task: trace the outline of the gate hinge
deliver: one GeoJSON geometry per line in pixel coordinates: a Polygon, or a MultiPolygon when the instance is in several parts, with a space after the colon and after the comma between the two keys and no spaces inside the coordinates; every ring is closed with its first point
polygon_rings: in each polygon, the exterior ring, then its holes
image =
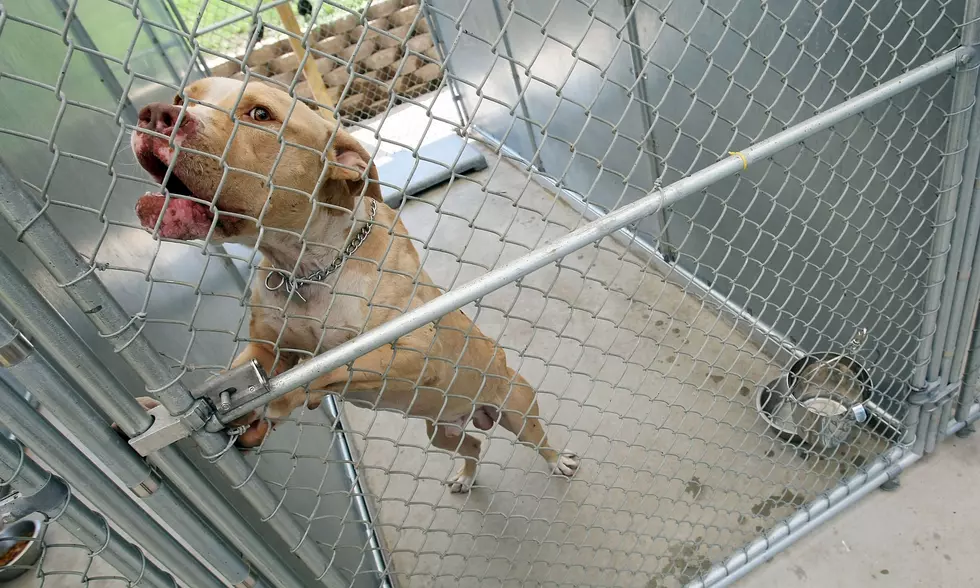
{"type": "Polygon", "coordinates": [[[220,374],[206,381],[202,386],[191,391],[195,401],[188,410],[181,414],[173,415],[162,405],[149,410],[149,414],[154,418],[151,426],[141,434],[129,440],[129,444],[142,456],[146,456],[185,438],[202,429],[215,432],[226,428],[217,417],[237,407],[253,395],[265,392],[267,379],[263,369],[255,360],[248,363],[220,374]]]}
{"type": "Polygon", "coordinates": [[[962,70],[973,67],[980,56],[977,45],[971,46],[963,46],[958,49],[958,69],[962,70]]]}
{"type": "Polygon", "coordinates": [[[958,382],[944,385],[938,380],[934,380],[926,383],[924,387],[917,390],[908,397],[908,403],[912,405],[917,405],[938,404],[957,393],[960,389],[962,383],[958,382]]]}

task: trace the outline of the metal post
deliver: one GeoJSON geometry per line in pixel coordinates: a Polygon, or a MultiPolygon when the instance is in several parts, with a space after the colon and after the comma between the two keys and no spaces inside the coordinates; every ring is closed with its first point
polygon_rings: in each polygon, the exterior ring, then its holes
{"type": "MultiPolygon", "coordinates": [[[[525,94],[526,88],[522,88],[521,79],[514,60],[514,56],[506,26],[509,19],[505,20],[498,0],[491,0],[497,23],[500,30],[500,38],[503,45],[505,59],[508,63],[511,73],[520,110],[524,120],[526,131],[534,153],[530,158],[532,164],[541,172],[546,172],[543,162],[538,155],[541,148],[536,137],[531,121],[530,113],[526,103],[525,94]]],[[[513,10],[513,3],[510,8],[513,10]]]]}
{"type": "Polygon", "coordinates": [[[980,325],[975,320],[972,331],[972,343],[968,356],[966,369],[962,381],[963,386],[956,414],[956,421],[963,422],[967,421],[976,402],[980,380],[980,325]]]}
{"type": "MultiPolygon", "coordinates": [[[[55,9],[65,20],[65,26],[78,40],[82,46],[96,51],[78,51],[86,56],[93,68],[108,91],[119,100],[128,118],[135,122],[138,118],[138,113],[135,107],[129,99],[115,75],[113,70],[108,64],[102,53],[98,51],[97,47],[85,27],[74,13],[74,3],[70,4],[65,0],[51,0],[55,9]]],[[[67,43],[71,43],[66,34],[62,39],[67,43]]]]}
{"type": "Polygon", "coordinates": [[[41,461],[59,473],[71,487],[81,492],[99,511],[103,513],[119,527],[139,537],[143,546],[174,574],[189,586],[221,588],[225,585],[190,554],[162,527],[145,513],[93,463],[77,449],[5,382],[0,382],[0,422],[35,453],[41,461]]]}
{"type": "MultiPolygon", "coordinates": [[[[958,328],[948,330],[940,373],[944,375],[951,385],[959,384],[961,388],[959,397],[956,401],[956,420],[965,420],[975,399],[975,387],[971,395],[966,392],[972,381],[964,377],[966,357],[970,347],[977,307],[980,302],[980,251],[977,247],[980,235],[980,184],[977,180],[980,162],[980,114],[976,97],[980,95],[980,80],[978,80],[969,135],[969,143],[960,193],[961,204],[958,208],[968,210],[962,240],[956,241],[954,252],[962,249],[956,274],[956,288],[953,296],[952,307],[953,316],[959,316],[958,328]]],[[[964,44],[980,42],[979,24],[980,12],[974,2],[968,6],[963,36],[964,44]]],[[[944,404],[938,424],[942,434],[952,419],[953,398],[944,404]]]]}
{"type": "Polygon", "coordinates": [[[177,27],[185,34],[180,37],[184,42],[186,48],[190,55],[197,57],[194,60],[197,64],[205,77],[211,77],[211,71],[204,58],[196,47],[196,43],[191,41],[191,33],[187,26],[183,16],[173,0],[164,0],[165,7],[164,10],[168,12],[177,27]]]}
{"type": "MultiPolygon", "coordinates": [[[[974,129],[971,122],[974,112],[979,68],[974,48],[980,38],[980,0],[967,0],[962,40],[963,47],[971,52],[970,57],[960,62],[957,67],[940,181],[934,233],[930,250],[922,322],[920,328],[916,364],[911,383],[913,389],[921,391],[939,390],[947,384],[948,374],[943,372],[943,359],[957,286],[955,281],[949,279],[949,272],[959,267],[963,243],[953,239],[964,239],[966,218],[957,218],[957,209],[968,210],[965,204],[958,207],[958,199],[969,192],[969,186],[962,185],[967,177],[972,181],[976,168],[965,170],[969,140],[974,129]],[[955,234],[954,225],[959,225],[960,235],[955,234]]],[[[952,411],[946,405],[953,399],[943,398],[938,403],[930,400],[911,407],[907,424],[916,434],[912,447],[916,453],[933,451],[940,433],[946,427],[939,425],[943,415],[952,411]]]]}
{"type": "MultiPolygon", "coordinates": [[[[951,380],[960,382],[962,386],[956,413],[956,420],[963,421],[976,397],[976,384],[975,379],[980,369],[980,350],[975,331],[977,306],[980,302],[980,249],[976,246],[980,240],[980,182],[974,181],[971,187],[969,200],[973,203],[970,213],[963,258],[960,268],[958,284],[965,280],[967,284],[961,303],[959,315],[961,319],[955,333],[954,343],[946,343],[953,351],[949,356],[951,380]]],[[[980,146],[980,132],[976,142],[980,146]]]]}
{"type": "MultiPolygon", "coordinates": [[[[623,5],[626,20],[627,38],[633,71],[636,81],[635,89],[640,105],[640,112],[646,137],[647,156],[651,170],[653,184],[662,180],[663,172],[661,165],[656,156],[658,149],[654,133],[655,120],[651,115],[651,104],[647,90],[645,69],[649,65],[651,57],[649,53],[645,58],[640,47],[640,39],[636,21],[634,0],[624,0],[623,5]]],[[[677,254],[670,242],[667,228],[668,224],[668,211],[666,207],[657,213],[658,234],[656,243],[659,255],[667,259],[675,259],[677,254]]]]}
{"type": "MultiPolygon", "coordinates": [[[[962,318],[971,317],[974,309],[970,305],[971,285],[973,297],[979,290],[980,282],[971,271],[977,261],[975,255],[980,234],[980,211],[973,196],[980,193],[976,185],[977,172],[980,161],[980,114],[977,110],[978,102],[976,98],[980,89],[980,84],[974,87],[973,108],[968,137],[968,148],[959,190],[956,222],[954,226],[952,245],[950,249],[946,284],[953,293],[942,313],[950,324],[943,345],[944,352],[940,358],[939,377],[948,382],[954,382],[960,379],[964,353],[960,352],[957,360],[957,351],[966,351],[958,346],[968,344],[968,338],[972,328],[972,322],[960,320],[953,324],[950,319],[954,316],[962,318]]],[[[979,63],[974,65],[974,69],[980,68],[979,63]]],[[[972,299],[975,308],[976,300],[972,299]]]]}
{"type": "MultiPolygon", "coordinates": [[[[980,116],[974,116],[977,101],[976,94],[980,62],[975,56],[956,69],[951,109],[939,189],[939,198],[927,285],[927,297],[932,294],[937,305],[934,309],[927,304],[925,310],[926,316],[934,315],[935,327],[924,381],[920,384],[913,382],[914,387],[919,388],[928,382],[948,375],[949,361],[944,361],[944,352],[955,335],[949,333],[950,318],[956,308],[953,301],[958,292],[962,300],[964,285],[952,279],[960,268],[964,245],[975,247],[975,243],[965,243],[966,231],[974,180],[980,155],[980,120],[980,116]],[[936,289],[942,294],[935,299],[936,289]]],[[[980,31],[977,23],[972,22],[980,12],[977,1],[969,0],[965,17],[970,24],[963,29],[962,45],[970,48],[977,43],[980,31]]],[[[968,256],[966,268],[972,264],[972,256],[968,256]]],[[[924,350],[920,348],[920,358],[924,350]]]]}
{"type": "Polygon", "coordinates": [[[166,481],[161,479],[119,436],[112,431],[109,424],[77,393],[6,319],[0,317],[0,362],[26,389],[37,397],[48,412],[65,426],[92,454],[154,513],[169,525],[196,553],[217,570],[232,586],[269,587],[268,581],[253,578],[248,567],[234,550],[215,534],[187,504],[181,500],[166,481]],[[15,356],[12,361],[6,361],[10,350],[15,356]]]}
{"type": "Polygon", "coordinates": [[[949,70],[972,57],[974,51],[963,48],[950,52],[769,138],[744,149],[736,156],[730,156],[694,174],[653,192],[642,198],[559,238],[540,248],[484,274],[480,277],[450,291],[419,307],[270,379],[266,391],[235,404],[232,409],[221,414],[221,421],[227,423],[297,388],[303,387],[322,375],[398,338],[452,311],[645,217],[722,179],[736,174],[752,164],[770,157],[789,146],[949,70]]]}
{"type": "Polygon", "coordinates": [[[957,434],[975,423],[980,417],[980,405],[974,404],[966,412],[965,419],[951,423],[946,430],[946,436],[957,434]]]}
{"type": "Polygon", "coordinates": [[[96,553],[129,581],[131,586],[159,588],[177,588],[177,583],[172,577],[146,558],[141,550],[121,537],[120,533],[114,531],[105,518],[88,508],[75,496],[70,493],[63,481],[43,469],[30,458],[18,442],[0,435],[0,479],[8,481],[13,488],[29,499],[32,506],[69,532],[92,552],[96,553]],[[47,501],[31,500],[44,494],[51,495],[47,501]]]}
{"type": "MultiPolygon", "coordinates": [[[[143,334],[138,317],[130,317],[95,275],[95,268],[77,252],[43,212],[38,202],[26,194],[4,164],[0,163],[0,213],[18,233],[21,241],[25,243],[61,284],[65,291],[99,330],[105,339],[116,346],[116,350],[146,383],[148,392],[157,398],[172,415],[181,415],[192,407],[194,400],[189,390],[173,372],[143,334]]],[[[193,433],[194,440],[204,454],[217,456],[214,460],[216,467],[269,524],[310,571],[327,586],[345,586],[349,584],[332,565],[332,558],[323,553],[315,542],[306,540],[306,532],[254,472],[238,451],[228,449],[228,434],[211,432],[202,428],[193,433]]]]}
{"type": "MultiPolygon", "coordinates": [[[[428,0],[420,0],[420,10],[427,23],[441,62],[447,69],[450,67],[449,58],[453,48],[447,49],[446,41],[441,31],[438,21],[432,12],[438,12],[428,0]]],[[[473,121],[465,109],[461,95],[452,76],[447,76],[446,86],[449,90],[462,127],[466,127],[473,121]]]]}
{"type": "MultiPolygon", "coordinates": [[[[29,333],[47,355],[82,389],[87,399],[108,415],[127,436],[135,436],[145,431],[153,420],[57,312],[34,289],[6,256],[0,253],[0,303],[29,333]]],[[[148,461],[161,472],[184,498],[201,512],[215,528],[229,540],[269,582],[281,588],[295,588],[305,585],[291,568],[281,561],[264,541],[191,462],[174,447],[167,447],[148,456],[148,461]]],[[[61,419],[68,425],[71,419],[61,419]]],[[[52,407],[61,403],[55,400],[52,407]]]]}

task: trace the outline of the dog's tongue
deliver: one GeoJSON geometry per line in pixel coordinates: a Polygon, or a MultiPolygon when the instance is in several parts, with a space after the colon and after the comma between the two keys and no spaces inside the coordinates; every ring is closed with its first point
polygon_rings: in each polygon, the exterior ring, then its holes
{"type": "Polygon", "coordinates": [[[165,197],[161,194],[148,193],[139,199],[136,206],[136,212],[143,227],[152,231],[156,226],[162,212],[163,216],[160,226],[160,235],[165,238],[185,240],[202,239],[206,237],[212,225],[213,216],[210,210],[202,204],[185,199],[172,197],[167,203],[165,197]]]}

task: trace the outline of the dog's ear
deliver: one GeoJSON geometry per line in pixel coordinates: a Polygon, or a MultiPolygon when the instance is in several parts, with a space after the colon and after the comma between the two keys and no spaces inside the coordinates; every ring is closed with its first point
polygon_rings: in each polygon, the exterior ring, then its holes
{"type": "Polygon", "coordinates": [[[368,181],[365,193],[369,197],[381,201],[382,197],[378,180],[378,173],[370,155],[355,138],[341,129],[336,129],[333,145],[334,156],[329,161],[328,178],[350,182],[351,194],[358,195],[364,189],[365,171],[368,181]]]}

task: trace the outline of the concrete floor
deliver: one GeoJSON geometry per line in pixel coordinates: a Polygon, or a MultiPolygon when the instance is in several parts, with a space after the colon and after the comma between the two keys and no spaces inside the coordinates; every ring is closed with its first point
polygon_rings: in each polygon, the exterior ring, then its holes
{"type": "MultiPolygon", "coordinates": [[[[975,488],[980,486],[980,436],[966,440],[954,440],[941,446],[941,453],[916,464],[902,477],[902,488],[896,492],[876,492],[743,579],[738,586],[765,588],[769,587],[820,586],[830,588],[864,588],[875,585],[884,588],[975,586],[978,576],[973,559],[980,531],[975,512],[970,509],[975,488]]],[[[88,562],[87,551],[57,525],[51,525],[45,540],[51,546],[40,566],[43,581],[32,572],[6,586],[13,588],[34,588],[42,585],[69,588],[82,587],[81,576],[88,562]]],[[[97,557],[88,576],[113,576],[113,570],[97,557]]],[[[89,586],[123,586],[123,582],[106,580],[89,586]]]]}
{"type": "Polygon", "coordinates": [[[978,585],[980,574],[974,565],[980,533],[980,521],[975,506],[976,487],[980,486],[980,435],[966,440],[954,439],[941,446],[937,454],[915,464],[902,478],[902,488],[896,492],[876,492],[825,526],[819,529],[745,578],[739,586],[758,587],[816,586],[842,588],[889,587],[965,587],[978,585]]]}
{"type": "MultiPolygon", "coordinates": [[[[646,264],[608,239],[528,277],[465,309],[486,334],[499,338],[512,364],[536,387],[553,445],[584,456],[582,468],[572,481],[547,476],[543,461],[504,431],[491,430],[474,490],[468,495],[452,495],[442,482],[456,467],[449,456],[428,446],[423,423],[396,414],[346,409],[364,476],[378,511],[378,523],[401,586],[681,586],[837,481],[884,447],[870,436],[859,436],[847,450],[829,459],[801,459],[793,449],[772,437],[752,406],[754,385],[777,374],[779,368],[702,302],[648,269],[646,264]]],[[[490,168],[446,189],[438,187],[404,208],[402,219],[412,235],[430,242],[424,265],[435,282],[446,288],[465,282],[579,225],[580,216],[508,163],[489,156],[490,168]]]]}
{"type": "MultiPolygon", "coordinates": [[[[753,408],[753,389],[781,369],[699,299],[650,270],[646,263],[608,239],[492,294],[465,309],[487,335],[497,337],[508,353],[508,361],[534,385],[553,445],[583,456],[579,474],[570,481],[549,476],[542,460],[504,431],[473,432],[487,437],[475,489],[468,495],[451,495],[442,481],[456,469],[451,456],[429,447],[422,422],[391,413],[345,408],[366,489],[376,506],[378,528],[401,586],[628,586],[665,588],[683,585],[879,453],[884,445],[863,434],[837,456],[805,459],[772,435],[753,408]]],[[[524,171],[488,153],[490,168],[424,194],[403,207],[403,221],[422,249],[426,271],[444,289],[462,284],[580,225],[581,216],[530,179],[524,171]]],[[[239,325],[247,325],[234,283],[219,263],[202,270],[200,249],[188,244],[166,244],[151,252],[153,278],[147,332],[164,355],[202,380],[234,356],[239,325]]],[[[285,507],[310,522],[310,538],[334,550],[337,565],[366,586],[369,560],[328,421],[323,412],[300,411],[293,426],[284,425],[252,456],[259,475],[284,495],[285,507]]],[[[392,140],[410,145],[437,137],[450,127],[444,123],[430,124],[424,109],[401,108],[405,120],[356,133],[366,142],[392,140]]],[[[98,257],[116,265],[132,264],[135,249],[157,247],[143,232],[125,230],[98,257]]],[[[148,287],[141,273],[109,270],[102,277],[122,301],[142,300],[148,287]]],[[[68,566],[80,575],[54,575],[43,580],[44,587],[78,586],[88,557],[77,549],[44,564],[68,566]]],[[[42,585],[37,577],[26,577],[11,586],[25,588],[42,585]]],[[[126,202],[112,209],[131,217],[133,204],[126,202]]]]}

